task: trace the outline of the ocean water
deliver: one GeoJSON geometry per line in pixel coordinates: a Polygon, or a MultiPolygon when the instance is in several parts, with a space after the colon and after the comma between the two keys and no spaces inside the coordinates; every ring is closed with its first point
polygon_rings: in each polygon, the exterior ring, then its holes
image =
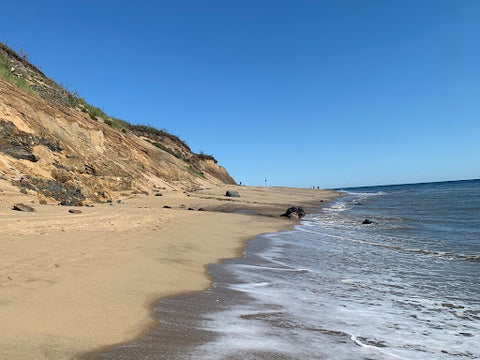
{"type": "Polygon", "coordinates": [[[248,297],[250,301],[232,305],[207,316],[200,327],[220,333],[215,340],[197,347],[190,355],[197,357],[214,359],[259,357],[309,359],[480,359],[480,181],[456,182],[348,189],[349,194],[317,214],[311,215],[292,231],[263,236],[249,244],[244,259],[229,261],[216,271],[228,270],[235,282],[218,282],[215,287],[225,287],[248,297]],[[361,225],[365,218],[375,221],[373,225],[361,225]]]}
{"type": "MultiPolygon", "coordinates": [[[[154,349],[136,358],[199,359],[480,359],[480,181],[455,182],[346,189],[346,195],[318,212],[310,215],[292,231],[260,236],[247,245],[244,258],[231,260],[209,267],[215,281],[214,287],[205,293],[161,301],[157,308],[160,324],[157,334],[143,349],[154,349]],[[171,339],[182,339],[194,334],[195,340],[168,349],[155,347],[168,333],[172,334],[171,339]],[[372,225],[361,225],[365,217],[373,221],[372,225]],[[184,318],[178,320],[178,313],[186,309],[184,318]]],[[[139,349],[142,345],[136,344],[123,350],[139,349]]]]}

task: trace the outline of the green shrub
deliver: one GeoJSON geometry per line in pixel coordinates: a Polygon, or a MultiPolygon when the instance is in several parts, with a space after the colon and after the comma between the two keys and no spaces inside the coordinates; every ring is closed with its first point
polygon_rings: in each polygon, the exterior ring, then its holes
{"type": "Polygon", "coordinates": [[[206,154],[202,151],[199,152],[201,153],[196,154],[199,159],[202,160],[210,160],[214,161],[215,164],[219,163],[218,162],[214,157],[214,156],[210,154],[206,154]]]}

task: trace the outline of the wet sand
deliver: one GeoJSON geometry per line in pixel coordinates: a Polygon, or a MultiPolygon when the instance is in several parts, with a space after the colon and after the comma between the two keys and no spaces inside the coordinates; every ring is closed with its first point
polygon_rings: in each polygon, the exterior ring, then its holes
{"type": "MultiPolygon", "coordinates": [[[[214,281],[215,286],[205,291],[186,294],[162,300],[155,306],[155,314],[159,320],[150,333],[134,341],[108,348],[100,354],[91,354],[93,359],[102,360],[161,359],[201,359],[218,358],[219,353],[211,354],[208,349],[199,350],[200,346],[215,342],[225,330],[213,328],[205,324],[205,320],[223,311],[227,311],[234,306],[243,308],[255,301],[244,292],[232,289],[231,284],[242,283],[242,279],[236,278],[229,267],[233,264],[243,264],[256,265],[262,262],[252,255],[261,252],[268,246],[266,241],[262,237],[258,237],[249,242],[247,248],[250,254],[248,258],[235,258],[209,265],[208,270],[214,281]]],[[[221,357],[230,360],[239,359],[268,359],[291,360],[295,359],[279,352],[263,351],[247,348],[233,356],[229,352],[229,356],[221,357]]],[[[272,311],[271,307],[264,311],[272,311]]]]}
{"type": "Polygon", "coordinates": [[[80,208],[83,214],[68,214],[68,207],[34,204],[37,213],[21,213],[10,210],[13,200],[28,203],[28,198],[6,192],[0,196],[0,227],[1,231],[0,280],[0,359],[70,359],[99,354],[110,346],[140,338],[151,332],[157,322],[153,309],[159,299],[206,289],[212,284],[205,270],[207,264],[240,255],[246,241],[260,233],[273,232],[289,228],[295,222],[277,217],[290,205],[301,205],[314,207],[322,200],[326,202],[334,198],[337,193],[327,191],[279,188],[250,188],[228,186],[240,193],[241,198],[225,198],[225,187],[188,193],[166,191],[163,196],[143,195],[123,199],[122,203],[96,205],[92,208],[80,208]],[[202,208],[207,211],[187,210],[202,208]],[[172,209],[163,209],[166,204],[172,209]]]}

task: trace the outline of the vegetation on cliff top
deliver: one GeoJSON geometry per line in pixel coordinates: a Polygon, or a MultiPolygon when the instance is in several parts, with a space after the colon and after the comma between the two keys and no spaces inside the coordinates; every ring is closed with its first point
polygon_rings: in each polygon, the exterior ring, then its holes
{"type": "MultiPolygon", "coordinates": [[[[185,141],[163,129],[158,129],[149,125],[134,125],[124,120],[112,117],[106,114],[104,110],[90,104],[74,90],[70,90],[49,78],[40,70],[28,61],[26,53],[22,51],[20,55],[6,45],[0,42],[0,77],[6,81],[16,85],[27,91],[36,93],[44,99],[73,108],[78,109],[87,114],[92,120],[101,121],[107,125],[124,133],[130,132],[138,136],[143,136],[149,139],[149,142],[159,148],[188,163],[190,159],[162,144],[163,140],[168,139],[191,153],[191,149],[185,141]],[[34,81],[39,79],[43,81],[34,81]]],[[[207,155],[202,151],[198,154],[193,153],[198,160],[211,160],[217,163],[217,160],[211,155],[207,155]]]]}

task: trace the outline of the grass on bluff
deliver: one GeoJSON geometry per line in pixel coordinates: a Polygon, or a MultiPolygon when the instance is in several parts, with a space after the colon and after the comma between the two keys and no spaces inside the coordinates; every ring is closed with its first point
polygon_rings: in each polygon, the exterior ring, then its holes
{"type": "Polygon", "coordinates": [[[146,141],[158,148],[172,155],[177,158],[185,161],[186,160],[182,155],[181,153],[173,151],[173,150],[166,146],[161,143],[147,139],[146,140],[146,141]]]}
{"type": "Polygon", "coordinates": [[[89,104],[81,97],[74,91],[68,91],[67,99],[69,107],[75,108],[79,108],[83,112],[88,114],[92,120],[97,121],[101,119],[107,125],[113,128],[126,132],[130,124],[123,120],[108,116],[101,108],[96,107],[89,104]]]}
{"type": "Polygon", "coordinates": [[[111,127],[121,131],[125,133],[128,131],[129,123],[123,120],[116,118],[112,117],[108,117],[110,118],[104,120],[105,124],[106,124],[111,127]]]}
{"type": "Polygon", "coordinates": [[[187,150],[191,151],[191,150],[187,143],[181,139],[179,137],[168,132],[164,129],[158,129],[151,126],[149,126],[137,124],[138,125],[129,125],[129,130],[130,130],[135,133],[143,133],[150,136],[157,137],[165,137],[170,139],[174,142],[180,144],[186,148],[187,150]]]}
{"type": "Polygon", "coordinates": [[[26,80],[23,76],[17,76],[12,70],[12,63],[6,58],[0,54],[0,77],[6,81],[10,83],[14,84],[25,90],[29,92],[33,92],[33,90],[26,80]]]}
{"type": "Polygon", "coordinates": [[[200,171],[199,170],[192,167],[193,166],[189,166],[188,165],[187,170],[193,174],[205,179],[206,178],[204,173],[200,171]]]}

